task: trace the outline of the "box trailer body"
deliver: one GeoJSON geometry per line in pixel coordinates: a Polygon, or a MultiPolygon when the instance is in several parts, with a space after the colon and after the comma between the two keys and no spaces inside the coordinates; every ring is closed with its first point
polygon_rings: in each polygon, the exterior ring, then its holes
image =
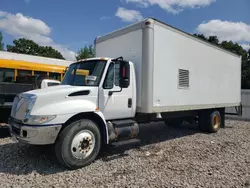
{"type": "Polygon", "coordinates": [[[137,112],[147,113],[192,110],[233,106],[238,106],[241,101],[241,57],[218,47],[208,43],[186,33],[154,19],[149,19],[121,29],[111,33],[105,36],[99,37],[95,40],[96,56],[99,57],[105,56],[112,57],[116,57],[120,56],[134,63],[136,72],[137,96],[137,112]]]}
{"type": "Polygon", "coordinates": [[[150,18],[95,39],[95,48],[97,57],[84,59],[71,64],[67,70],[61,85],[22,93],[16,96],[13,104],[9,121],[11,135],[21,143],[40,145],[55,144],[55,151],[58,161],[67,168],[72,169],[79,168],[89,164],[96,158],[102,145],[136,138],[139,134],[139,124],[161,121],[170,126],[177,126],[184,122],[197,123],[202,131],[210,133],[216,132],[225,125],[225,107],[240,105],[241,67],[241,57],[219,48],[154,19],[150,18]]]}

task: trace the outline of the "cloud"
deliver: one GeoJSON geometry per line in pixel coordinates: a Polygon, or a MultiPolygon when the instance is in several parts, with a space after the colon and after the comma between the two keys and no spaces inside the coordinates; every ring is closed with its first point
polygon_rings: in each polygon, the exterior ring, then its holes
{"type": "Polygon", "coordinates": [[[25,16],[21,13],[13,14],[1,11],[0,12],[0,29],[16,38],[20,38],[21,37],[30,39],[34,41],[40,45],[46,46],[51,46],[60,52],[61,52],[65,59],[70,60],[75,60],[75,53],[64,46],[60,44],[55,43],[51,37],[50,38],[51,30],[52,30],[46,23],[41,20],[30,17],[25,16]]]}
{"type": "Polygon", "coordinates": [[[198,8],[207,6],[216,1],[217,0],[126,0],[127,3],[134,3],[141,6],[142,7],[147,7],[151,6],[156,5],[168,12],[172,13],[173,14],[177,14],[184,10],[186,8],[198,8]]]}
{"type": "Polygon", "coordinates": [[[10,34],[20,35],[24,36],[25,35],[35,34],[40,35],[49,35],[51,31],[51,28],[49,27],[42,21],[41,20],[23,16],[21,13],[17,13],[16,15],[10,14],[9,13],[0,11],[0,28],[5,29],[6,32],[10,34]]]}
{"type": "Polygon", "coordinates": [[[117,10],[116,14],[114,15],[118,17],[123,21],[128,22],[134,22],[139,21],[143,19],[143,17],[139,11],[126,9],[122,7],[119,7],[117,10]]]}
{"type": "Polygon", "coordinates": [[[239,22],[235,22],[216,20],[210,20],[210,21],[203,23],[202,23],[197,27],[197,31],[198,31],[204,34],[205,36],[214,35],[218,36],[221,40],[232,40],[237,42],[242,41],[250,41],[250,25],[245,24],[247,23],[239,22]]]}
{"type": "Polygon", "coordinates": [[[241,43],[243,48],[247,49],[248,48],[250,47],[245,43],[250,43],[250,26],[243,22],[236,22],[217,20],[209,20],[211,21],[201,23],[196,29],[198,32],[203,34],[208,37],[209,36],[213,35],[217,36],[220,41],[224,41],[224,40],[236,42],[241,43]]]}
{"type": "Polygon", "coordinates": [[[108,16],[103,16],[99,18],[101,19],[99,20],[103,21],[104,20],[108,20],[112,18],[108,16]]]}
{"type": "Polygon", "coordinates": [[[142,0],[125,0],[126,3],[135,3],[140,7],[147,8],[149,5],[150,4],[146,1],[142,0]]]}
{"type": "Polygon", "coordinates": [[[250,43],[248,44],[239,44],[241,45],[243,49],[248,50],[250,49],[250,43]]]}

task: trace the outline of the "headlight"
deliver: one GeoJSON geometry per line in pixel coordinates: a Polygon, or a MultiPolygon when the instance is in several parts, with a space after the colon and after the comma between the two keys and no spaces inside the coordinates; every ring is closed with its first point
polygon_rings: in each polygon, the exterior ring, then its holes
{"type": "Polygon", "coordinates": [[[30,116],[29,115],[35,103],[36,99],[36,97],[32,97],[32,99],[31,97],[27,107],[26,112],[26,116],[30,116]]]}
{"type": "Polygon", "coordinates": [[[27,124],[36,125],[46,123],[52,120],[56,117],[55,115],[51,116],[34,116],[33,115],[29,116],[30,117],[24,119],[23,122],[23,123],[27,124]]]}

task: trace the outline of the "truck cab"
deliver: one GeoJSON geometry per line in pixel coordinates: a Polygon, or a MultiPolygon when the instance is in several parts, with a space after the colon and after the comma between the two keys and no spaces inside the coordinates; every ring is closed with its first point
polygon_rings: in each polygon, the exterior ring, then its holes
{"type": "Polygon", "coordinates": [[[65,75],[62,85],[66,85],[75,86],[84,92],[79,91],[76,93],[70,94],[80,98],[90,100],[104,115],[106,120],[115,119],[130,118],[134,116],[135,110],[134,106],[128,104],[135,99],[135,85],[133,63],[124,61],[121,59],[101,58],[99,59],[91,59],[76,63],[71,65],[65,75]],[[85,89],[86,86],[89,89],[85,89]]]}
{"type": "Polygon", "coordinates": [[[119,123],[119,119],[130,119],[135,116],[136,106],[136,84],[134,67],[132,62],[128,62],[120,58],[93,58],[91,59],[84,59],[70,65],[60,85],[32,91],[25,92],[16,96],[13,104],[9,121],[10,131],[13,138],[18,141],[24,143],[37,145],[54,144],[57,157],[62,164],[69,168],[77,168],[85,165],[92,161],[98,154],[102,143],[107,144],[112,140],[116,140],[118,136],[124,134],[124,130],[131,130],[126,136],[130,136],[131,131],[133,130],[134,134],[138,132],[136,124],[131,120],[126,122],[128,128],[119,132],[110,121],[115,120],[119,123]]]}

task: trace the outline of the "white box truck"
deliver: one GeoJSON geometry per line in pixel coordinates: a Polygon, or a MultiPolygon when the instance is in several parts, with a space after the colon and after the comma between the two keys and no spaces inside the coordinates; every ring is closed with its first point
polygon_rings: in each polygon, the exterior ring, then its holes
{"type": "Polygon", "coordinates": [[[96,58],[84,59],[70,65],[60,86],[26,92],[16,96],[9,121],[10,131],[14,139],[23,143],[41,145],[54,143],[56,156],[61,164],[70,169],[76,169],[91,163],[97,156],[102,145],[123,140],[134,138],[140,133],[138,124],[156,121],[163,121],[170,125],[177,125],[184,121],[198,120],[199,127],[204,131],[210,133],[216,133],[225,123],[225,107],[240,106],[241,100],[241,57],[199,39],[195,37],[152,18],[148,18],[140,22],[110,33],[95,40],[96,58]]]}

